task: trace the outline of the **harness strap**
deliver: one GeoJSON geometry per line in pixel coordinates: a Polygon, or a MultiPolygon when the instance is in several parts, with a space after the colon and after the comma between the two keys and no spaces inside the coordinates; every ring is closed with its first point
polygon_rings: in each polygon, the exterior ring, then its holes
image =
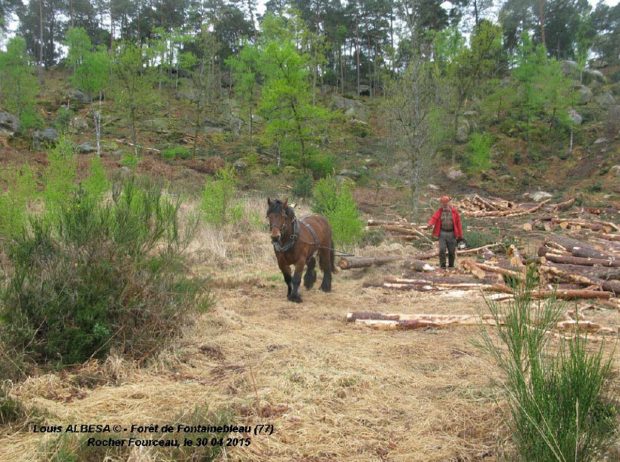
{"type": "Polygon", "coordinates": [[[314,247],[315,247],[309,255],[307,259],[308,262],[313,256],[316,251],[320,247],[319,244],[320,242],[316,233],[312,227],[307,223],[305,222],[303,217],[300,221],[308,230],[312,236],[314,242],[313,243],[314,247]]]}
{"type": "Polygon", "coordinates": [[[299,234],[299,228],[298,221],[296,218],[292,220],[293,229],[292,234],[289,236],[289,240],[283,245],[279,242],[273,242],[273,247],[276,252],[285,252],[289,250],[294,246],[297,241],[299,234]]]}

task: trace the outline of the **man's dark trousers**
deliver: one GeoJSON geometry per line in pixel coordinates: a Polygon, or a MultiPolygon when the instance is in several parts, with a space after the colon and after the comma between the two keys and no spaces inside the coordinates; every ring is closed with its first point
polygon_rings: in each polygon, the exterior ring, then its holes
{"type": "Polygon", "coordinates": [[[448,252],[448,259],[449,267],[454,267],[455,259],[455,254],[457,245],[457,241],[455,235],[453,231],[445,231],[441,230],[439,238],[439,252],[440,266],[445,269],[446,265],[446,249],[448,252]]]}

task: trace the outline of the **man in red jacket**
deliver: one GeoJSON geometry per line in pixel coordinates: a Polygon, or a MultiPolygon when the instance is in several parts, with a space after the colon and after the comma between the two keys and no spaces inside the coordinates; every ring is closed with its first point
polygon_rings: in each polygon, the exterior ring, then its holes
{"type": "Polygon", "coordinates": [[[433,227],[433,236],[439,239],[439,258],[441,268],[446,268],[446,248],[448,252],[448,266],[454,268],[457,243],[463,239],[463,234],[460,216],[457,210],[450,205],[450,199],[447,195],[440,198],[441,206],[434,214],[429,221],[428,224],[433,227]]]}

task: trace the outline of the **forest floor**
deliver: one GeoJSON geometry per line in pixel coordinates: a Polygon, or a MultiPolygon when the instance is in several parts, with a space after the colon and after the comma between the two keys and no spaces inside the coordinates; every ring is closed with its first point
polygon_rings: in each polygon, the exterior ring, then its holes
{"type": "MultiPolygon", "coordinates": [[[[59,425],[88,423],[121,425],[183,422],[196,406],[207,404],[211,410],[227,409],[233,412],[232,425],[274,424],[273,435],[252,436],[250,447],[226,448],[219,461],[491,461],[500,459],[509,435],[506,426],[500,372],[474,343],[479,337],[479,326],[465,326],[409,331],[377,331],[344,322],[348,311],[374,311],[404,313],[475,314],[486,311],[484,298],[477,292],[422,293],[413,291],[390,291],[380,288],[362,288],[362,282],[382,275],[385,268],[343,271],[335,274],[332,293],[323,293],[316,288],[302,291],[303,304],[287,302],[285,285],[276,264],[266,231],[257,231],[226,237],[226,232],[203,229],[191,247],[194,274],[211,277],[215,305],[187,328],[182,338],[164,349],[155,359],[142,366],[113,356],[103,363],[90,362],[70,372],[41,374],[14,386],[12,394],[29,407],[45,415],[45,423],[59,425]]],[[[45,447],[58,436],[16,429],[0,437],[3,461],[49,460],[45,447]]],[[[593,309],[592,319],[605,325],[620,326],[620,313],[611,309],[593,309]]],[[[160,461],[150,449],[133,449],[127,461],[160,461]]],[[[382,243],[382,247],[356,250],[376,254],[397,248],[407,254],[414,251],[413,247],[382,243]]],[[[614,372],[620,369],[620,359],[615,352],[614,372]]]]}

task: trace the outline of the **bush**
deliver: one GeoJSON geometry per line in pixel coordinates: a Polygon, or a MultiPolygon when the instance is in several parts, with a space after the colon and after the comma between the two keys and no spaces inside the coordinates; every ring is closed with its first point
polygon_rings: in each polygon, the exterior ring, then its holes
{"type": "Polygon", "coordinates": [[[218,225],[222,225],[230,222],[235,223],[240,220],[243,214],[243,206],[235,200],[236,193],[236,180],[234,175],[234,171],[230,168],[219,169],[215,180],[208,180],[203,191],[201,206],[205,220],[209,223],[218,225]]]}
{"type": "Polygon", "coordinates": [[[17,234],[21,231],[27,220],[26,212],[28,205],[36,198],[36,183],[33,172],[28,165],[25,165],[17,171],[3,172],[2,179],[6,181],[8,185],[7,191],[0,193],[0,236],[5,237],[11,237],[17,234]]]}
{"type": "Polygon", "coordinates": [[[490,156],[491,148],[493,141],[491,136],[486,133],[473,133],[470,138],[468,145],[467,168],[473,172],[481,172],[487,170],[491,167],[490,156]]]}
{"type": "Polygon", "coordinates": [[[339,244],[348,245],[357,243],[361,239],[363,232],[363,225],[349,185],[339,185],[333,177],[328,177],[317,182],[313,192],[313,211],[327,217],[332,227],[334,241],[339,244]]]}
{"type": "Polygon", "coordinates": [[[190,310],[196,306],[205,306],[208,298],[203,281],[185,277],[182,249],[185,241],[179,230],[179,204],[166,198],[160,188],[149,184],[137,185],[134,179],[114,188],[111,201],[102,201],[81,189],[70,193],[52,216],[31,218],[30,226],[6,246],[10,269],[3,285],[0,329],[9,347],[22,352],[30,359],[40,363],[73,364],[95,357],[104,357],[111,348],[128,355],[143,357],[155,352],[180,332],[190,310]]]}
{"type": "Polygon", "coordinates": [[[319,153],[315,153],[309,158],[308,166],[310,170],[315,178],[321,178],[330,175],[334,172],[334,161],[333,157],[327,154],[319,153]]]}
{"type": "Polygon", "coordinates": [[[312,194],[313,183],[313,179],[311,175],[304,175],[297,178],[293,186],[292,190],[295,195],[303,198],[310,197],[312,194]]]}
{"type": "Polygon", "coordinates": [[[122,166],[127,167],[133,170],[137,168],[139,161],[139,157],[133,154],[127,154],[122,157],[122,158],[120,162],[122,166]]]}
{"type": "Polygon", "coordinates": [[[164,160],[168,161],[172,161],[176,159],[188,159],[192,157],[192,151],[186,147],[182,146],[176,146],[165,149],[161,152],[161,156],[164,160]]]}
{"type": "Polygon", "coordinates": [[[57,112],[55,122],[54,120],[54,125],[58,131],[62,133],[67,131],[69,127],[72,118],[74,114],[72,110],[65,106],[61,106],[57,112]]]}
{"type": "Polygon", "coordinates": [[[0,426],[14,423],[23,419],[26,418],[26,412],[22,404],[15,399],[9,396],[8,389],[8,384],[4,383],[0,383],[0,426]]]}
{"type": "Polygon", "coordinates": [[[535,282],[535,268],[529,268],[525,284],[516,284],[516,295],[514,301],[506,305],[488,301],[487,305],[497,325],[497,342],[487,329],[482,330],[482,346],[489,352],[506,376],[505,388],[511,416],[512,438],[520,461],[583,461],[600,460],[601,453],[613,439],[616,422],[616,408],[604,399],[607,389],[612,358],[604,358],[603,346],[593,353],[588,353],[588,341],[578,335],[561,342],[558,353],[553,353],[548,345],[548,332],[556,326],[564,310],[564,305],[553,299],[533,301],[531,295],[535,282]]]}

